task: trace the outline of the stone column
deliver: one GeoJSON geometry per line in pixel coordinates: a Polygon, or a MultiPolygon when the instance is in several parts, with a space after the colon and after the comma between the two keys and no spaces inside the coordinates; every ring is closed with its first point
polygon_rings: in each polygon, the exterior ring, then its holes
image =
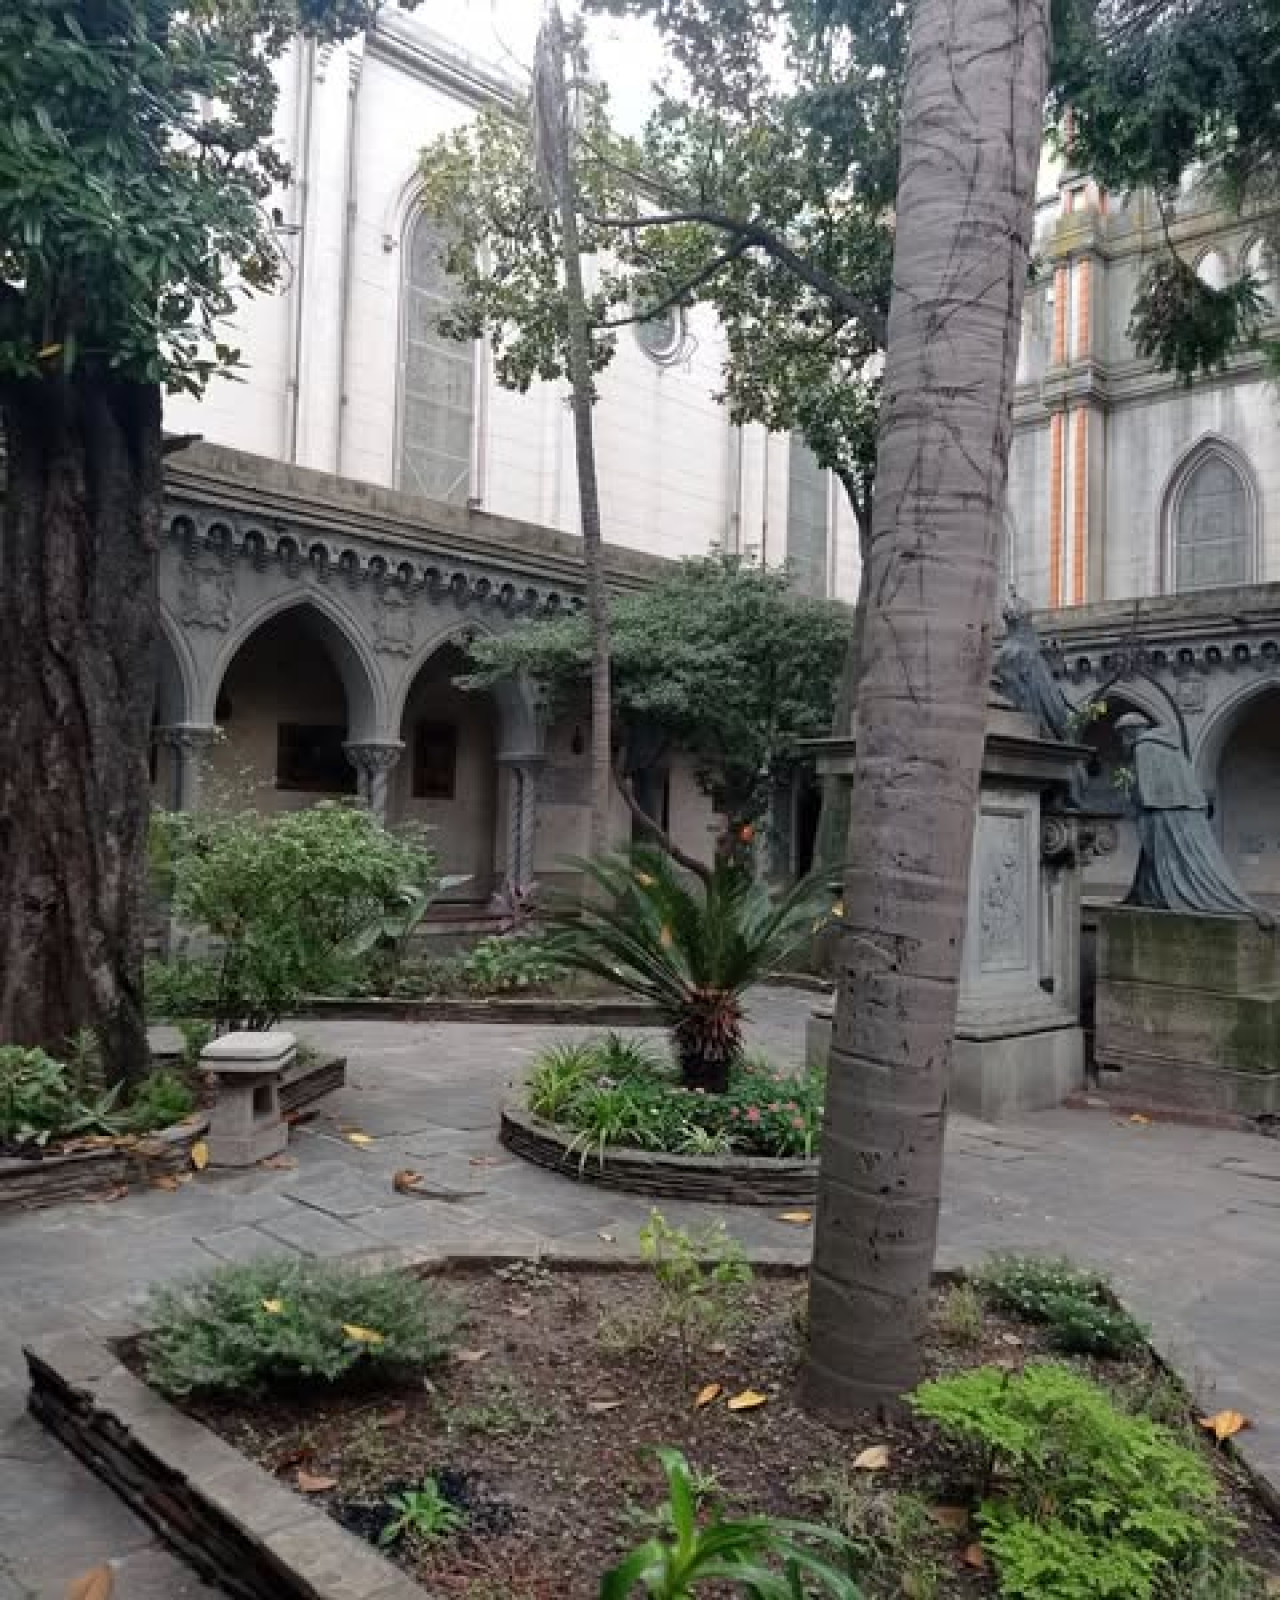
{"type": "Polygon", "coordinates": [[[388,803],[390,774],[399,761],[404,749],[401,741],[354,741],[343,744],[344,751],[357,773],[359,796],[377,819],[385,824],[388,819],[388,803]]]}
{"type": "Polygon", "coordinates": [[[509,778],[506,822],[507,836],[507,880],[513,888],[520,891],[528,889],[533,880],[537,817],[537,801],[538,781],[544,758],[540,756],[499,756],[500,764],[508,770],[509,778]]]}
{"type": "Polygon", "coordinates": [[[215,726],[196,724],[177,724],[155,728],[153,732],[154,743],[171,752],[170,790],[167,801],[169,808],[176,811],[192,811],[199,808],[203,771],[208,753],[221,736],[221,730],[215,726]]]}

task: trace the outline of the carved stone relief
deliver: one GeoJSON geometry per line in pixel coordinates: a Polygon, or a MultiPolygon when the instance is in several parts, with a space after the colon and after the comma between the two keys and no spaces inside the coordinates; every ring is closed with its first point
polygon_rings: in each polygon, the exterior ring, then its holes
{"type": "Polygon", "coordinates": [[[1028,885],[1027,820],[1024,814],[984,811],[980,818],[980,846],[977,865],[980,876],[979,906],[980,966],[983,971],[1015,971],[1026,967],[1030,960],[1027,899],[1028,885]]]}
{"type": "Polygon", "coordinates": [[[385,589],[374,612],[373,623],[375,648],[382,653],[404,656],[413,654],[416,634],[412,603],[402,588],[392,586],[385,589]]]}
{"type": "Polygon", "coordinates": [[[196,551],[183,559],[179,571],[179,612],[182,622],[190,626],[224,630],[231,626],[235,596],[235,573],[229,561],[212,551],[196,551]]]}

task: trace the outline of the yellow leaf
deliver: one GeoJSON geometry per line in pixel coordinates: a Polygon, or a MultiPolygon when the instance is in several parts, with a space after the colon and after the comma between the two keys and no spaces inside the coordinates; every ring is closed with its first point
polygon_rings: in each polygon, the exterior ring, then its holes
{"type": "Polygon", "coordinates": [[[700,1409],[710,1404],[723,1393],[723,1385],[713,1382],[705,1385],[698,1392],[694,1401],[695,1408],[700,1409]]]}
{"type": "Polygon", "coordinates": [[[209,1165],[209,1148],[207,1142],[202,1140],[194,1143],[191,1148],[190,1153],[191,1165],[198,1171],[203,1171],[209,1165]]]}
{"type": "Polygon", "coordinates": [[[1141,1113],[1132,1113],[1128,1119],[1131,1124],[1142,1126],[1150,1124],[1151,1118],[1141,1113]]]}
{"type": "Polygon", "coordinates": [[[284,1313],[286,1308],[283,1299],[263,1299],[261,1303],[263,1309],[270,1314],[275,1315],[280,1315],[284,1313]]]}
{"type": "Polygon", "coordinates": [[[1211,1432],[1218,1441],[1224,1441],[1251,1425],[1249,1419],[1238,1411],[1226,1409],[1204,1418],[1200,1419],[1200,1426],[1211,1432]]]}
{"type": "Polygon", "coordinates": [[[728,1400],[728,1410],[736,1412],[750,1410],[758,1408],[766,1404],[768,1396],[761,1392],[750,1389],[746,1389],[728,1400]]]}
{"type": "Polygon", "coordinates": [[[66,1592],[66,1600],[109,1600],[114,1590],[114,1576],[111,1567],[104,1563],[82,1574],[71,1582],[66,1592]]]}
{"type": "Polygon", "coordinates": [[[370,1146],[374,1143],[373,1137],[359,1130],[346,1131],[345,1138],[351,1144],[360,1147],[370,1146]]]}
{"type": "Polygon", "coordinates": [[[318,1494],[336,1487],[338,1480],[333,1477],[312,1474],[300,1468],[295,1479],[298,1490],[305,1494],[318,1494]]]}
{"type": "Polygon", "coordinates": [[[793,1210],[778,1214],[778,1220],[791,1224],[800,1225],[811,1223],[814,1214],[808,1210],[793,1210]]]}
{"type": "Polygon", "coordinates": [[[659,938],[660,946],[664,949],[668,949],[672,946],[673,940],[673,934],[669,925],[663,925],[660,931],[659,938]]]}
{"type": "Polygon", "coordinates": [[[354,1342],[375,1347],[385,1342],[385,1335],[380,1332],[354,1324],[342,1324],[343,1332],[354,1342]]]}
{"type": "Polygon", "coordinates": [[[636,872],[635,877],[637,884],[644,888],[652,887],[656,881],[652,875],[642,872],[636,872]]]}
{"type": "Polygon", "coordinates": [[[150,1180],[150,1187],[167,1192],[176,1192],[179,1187],[179,1180],[175,1175],[158,1175],[150,1180]]]}
{"type": "Polygon", "coordinates": [[[889,1447],[883,1443],[865,1448],[852,1462],[853,1469],[870,1472],[882,1471],[888,1467],[890,1459],[889,1447]]]}
{"type": "Polygon", "coordinates": [[[64,347],[63,343],[52,343],[44,346],[37,352],[37,359],[42,360],[49,359],[59,354],[63,351],[64,347]]]}

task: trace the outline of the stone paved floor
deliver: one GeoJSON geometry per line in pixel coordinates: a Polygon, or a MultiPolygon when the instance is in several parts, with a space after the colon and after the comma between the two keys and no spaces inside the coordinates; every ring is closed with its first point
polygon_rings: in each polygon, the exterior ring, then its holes
{"type": "MultiPolygon", "coordinates": [[[[191,1600],[211,1594],[155,1547],[146,1530],[25,1416],[20,1345],[27,1336],[85,1325],[108,1333],[128,1327],[149,1285],[211,1263],[273,1252],[426,1254],[449,1248],[602,1247],[604,1234],[626,1249],[649,1209],[638,1199],[568,1183],[510,1158],[495,1143],[496,1108],[503,1088],[559,1030],[482,1025],[306,1024],[308,1038],[350,1054],[350,1086],[316,1120],[294,1131],[295,1169],[204,1175],[175,1194],[141,1190],[116,1203],[38,1212],[0,1225],[0,1600],[60,1600],[70,1578],[101,1559],[116,1560],[118,1600],[191,1600]],[[391,1175],[408,1165],[444,1192],[437,1198],[405,1198],[391,1192],[391,1175]],[[370,1133],[376,1143],[361,1149],[341,1137],[351,1127],[370,1133]]],[[[949,1131],[942,1237],[943,1265],[976,1260],[993,1248],[1050,1248],[1107,1268],[1168,1355],[1213,1405],[1236,1405],[1256,1420],[1249,1447],[1280,1484],[1280,1145],[1256,1137],[1125,1121],[1102,1113],[1052,1112],[997,1129],[957,1118],[949,1131]]],[[[798,1055],[809,996],[774,990],[757,998],[755,1035],[781,1059],[798,1055]]],[[[806,1254],[808,1234],[766,1212],[738,1209],[726,1214],[735,1233],[751,1247],[806,1254]]],[[[671,1204],[672,1220],[691,1221],[701,1208],[671,1204]]]]}

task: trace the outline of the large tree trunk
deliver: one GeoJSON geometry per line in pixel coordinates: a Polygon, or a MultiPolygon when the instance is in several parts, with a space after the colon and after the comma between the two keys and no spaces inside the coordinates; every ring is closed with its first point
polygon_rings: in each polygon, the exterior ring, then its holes
{"type": "MultiPolygon", "coordinates": [[[[859,581],[851,633],[838,685],[832,721],[832,735],[838,738],[847,738],[852,726],[861,672],[862,645],[867,607],[870,531],[866,521],[867,510],[846,486],[857,526],[860,558],[859,581]]],[[[843,882],[850,819],[851,787],[843,777],[829,774],[822,780],[821,803],[814,852],[814,871],[828,875],[832,881],[843,882]]]]}
{"type": "Polygon", "coordinates": [[[7,475],[0,539],[0,998],[0,1042],[40,1045],[56,1053],[79,1028],[94,1029],[109,1081],[135,1077],[148,1067],[142,989],[149,735],[153,712],[157,627],[155,552],[162,514],[161,402],[159,388],[123,383],[89,367],[72,377],[0,383],[7,475]]]}
{"type": "Polygon", "coordinates": [[[586,606],[591,642],[590,701],[590,795],[589,855],[596,857],[607,848],[613,783],[609,625],[604,551],[593,434],[594,388],[590,323],[583,282],[565,63],[567,46],[564,24],[558,8],[554,6],[544,26],[539,48],[538,117],[545,155],[552,168],[559,215],[564,262],[568,335],[568,361],[583,552],[586,606]]]}
{"type": "Polygon", "coordinates": [[[811,1286],[807,1394],[836,1423],[891,1405],[918,1381],[937,1228],[945,1114],[984,726],[1012,397],[1046,83],[1049,0],[916,0],[905,98],[894,271],[861,682],[846,897],[811,1286]]]}

